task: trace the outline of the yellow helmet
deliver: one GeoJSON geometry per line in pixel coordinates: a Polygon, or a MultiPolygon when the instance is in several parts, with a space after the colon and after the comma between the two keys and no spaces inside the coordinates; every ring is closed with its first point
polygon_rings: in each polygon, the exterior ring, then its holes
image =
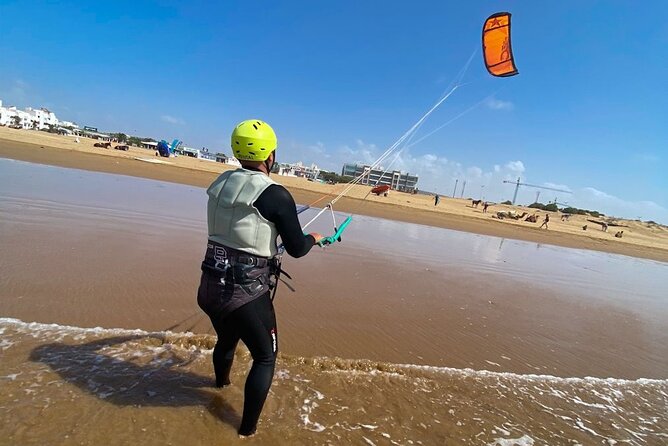
{"type": "Polygon", "coordinates": [[[277,147],[277,138],[274,131],[269,124],[260,120],[253,119],[251,120],[245,120],[236,126],[231,136],[231,147],[234,155],[238,160],[253,161],[264,161],[268,159],[270,155],[277,147]]]}

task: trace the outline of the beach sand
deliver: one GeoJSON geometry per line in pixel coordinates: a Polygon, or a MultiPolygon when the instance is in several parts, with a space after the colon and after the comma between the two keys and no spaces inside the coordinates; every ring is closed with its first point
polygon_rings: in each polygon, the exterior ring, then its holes
{"type": "MultiPolygon", "coordinates": [[[[394,233],[406,230],[406,238],[365,250],[360,243],[380,230],[368,224],[355,225],[334,249],[317,249],[304,259],[284,258],[284,267],[294,278],[295,293],[281,284],[275,303],[279,330],[279,358],[274,383],[262,417],[259,434],[247,444],[587,444],[600,443],[659,444],[666,439],[668,333],[665,300],[660,291],[665,277],[664,263],[543,246],[552,244],[668,261],[665,230],[629,221],[622,241],[603,231],[578,232],[581,221],[560,222],[555,213],[549,232],[527,223],[498,221],[470,206],[470,201],[444,198],[435,210],[431,197],[398,193],[361,200],[370,188],[359,186],[336,207],[341,211],[501,237],[497,239],[452,232],[435,244],[425,234],[449,232],[402,224],[394,233]],[[469,248],[495,258],[477,268],[465,262],[469,248]],[[441,260],[458,259],[446,266],[429,263],[430,244],[447,247],[439,253],[441,260]],[[556,263],[545,271],[521,267],[535,258],[556,263]],[[392,250],[406,251],[411,246],[420,252],[404,260],[392,250]],[[577,261],[578,275],[568,276],[569,261],[577,261]],[[629,277],[633,285],[618,291],[613,289],[629,277]],[[538,242],[529,245],[503,238],[538,242]]],[[[231,388],[212,389],[211,350],[215,340],[210,323],[194,301],[206,235],[203,207],[193,216],[183,196],[155,193],[173,185],[119,177],[85,179],[92,173],[61,170],[50,173],[82,199],[47,193],[37,187],[53,187],[45,172],[56,169],[3,160],[15,175],[4,183],[0,205],[0,408],[0,436],[10,444],[234,444],[242,406],[244,378],[251,361],[245,348],[238,349],[231,388]],[[100,193],[118,198],[119,206],[101,202],[100,193]],[[156,215],[155,208],[170,203],[168,215],[156,215]],[[37,184],[31,192],[18,178],[37,184]]],[[[227,166],[186,157],[159,159],[172,164],[153,164],[133,158],[157,159],[151,151],[135,148],[127,152],[93,148],[92,141],[0,128],[0,157],[205,187],[227,166]]],[[[300,204],[341,189],[289,177],[273,177],[289,188],[300,204]]],[[[204,201],[204,190],[192,188],[185,192],[204,201]]],[[[396,223],[374,219],[374,224],[388,226],[396,223]]]]}
{"type": "MultiPolygon", "coordinates": [[[[281,324],[288,353],[304,356],[320,354],[356,358],[446,366],[483,368],[491,363],[503,363],[498,352],[522,356],[530,350],[526,360],[497,367],[519,373],[541,372],[567,376],[663,377],[652,352],[646,365],[641,359],[630,364],[619,358],[630,358],[644,342],[641,327],[628,308],[588,301],[588,290],[547,289],[537,282],[521,283],[510,277],[486,276],[461,267],[433,276],[429,264],[399,265],[382,253],[378,258],[357,252],[345,243],[336,250],[313,253],[306,262],[285,257],[285,266],[293,273],[300,290],[293,295],[282,289],[278,313],[289,315],[281,324]],[[586,340],[593,327],[594,333],[607,333],[583,350],[590,361],[582,361],[582,355],[568,353],[567,346],[586,340]],[[318,277],[332,272],[346,281],[330,281],[325,288],[318,277]],[[350,290],[362,290],[365,305],[351,315],[348,309],[359,305],[357,293],[350,290]],[[418,306],[404,300],[417,292],[422,297],[418,306]],[[395,270],[405,279],[389,281],[388,270],[395,270]],[[617,361],[595,352],[610,351],[613,345],[617,361]],[[613,336],[604,329],[611,324],[619,328],[613,336]],[[318,332],[318,344],[314,344],[307,333],[318,332]],[[493,305],[494,297],[505,299],[503,307],[493,305]],[[317,307],[312,307],[312,296],[318,296],[317,307]],[[374,317],[373,325],[364,324],[369,317],[374,317]],[[385,344],[388,337],[394,341],[391,348],[385,344]],[[554,356],[555,347],[565,354],[554,356]],[[442,343],[449,346],[444,357],[442,343]],[[439,336],[443,342],[429,342],[439,336]],[[432,323],[431,314],[440,315],[432,323]]],[[[26,320],[74,325],[189,331],[211,333],[210,324],[189,297],[196,289],[206,227],[203,220],[192,230],[171,229],[162,225],[145,227],[133,217],[120,228],[104,221],[93,227],[78,227],[79,219],[66,223],[56,218],[46,226],[19,207],[15,216],[17,225],[25,219],[41,229],[35,232],[5,229],[3,256],[8,296],[0,306],[1,314],[26,320]],[[98,300],[109,302],[113,311],[97,306],[98,300]],[[25,246],[38,247],[39,257],[25,246]],[[157,259],[150,256],[154,251],[163,253],[157,259]],[[32,265],[42,265],[37,276],[32,265]],[[95,259],[104,248],[105,258],[95,259]],[[56,290],[57,300],[48,298],[56,290]]],[[[435,209],[432,197],[393,192],[388,197],[366,196],[369,186],[357,186],[335,206],[339,211],[538,243],[597,250],[668,262],[668,230],[626,220],[625,237],[620,240],[597,229],[582,235],[580,215],[562,223],[554,213],[550,230],[538,230],[539,224],[494,219],[466,201],[444,198],[435,209]]],[[[229,165],[185,157],[159,159],[149,150],[134,148],[127,152],[92,147],[94,142],[83,137],[78,144],[70,137],[0,128],[0,156],[37,163],[134,176],[204,187],[229,165]],[[163,161],[170,164],[145,163],[134,158],[163,161]]],[[[291,190],[298,203],[308,203],[339,191],[343,185],[326,185],[292,177],[272,176],[291,190]]],[[[89,211],[84,208],[79,220],[87,220],[89,211]]],[[[492,206],[494,210],[512,208],[508,206],[492,206]]],[[[60,212],[53,208],[45,216],[60,212]]],[[[654,340],[652,350],[661,342],[654,340]]]]}
{"type": "MultiPolygon", "coordinates": [[[[545,213],[540,210],[538,223],[496,219],[492,217],[498,211],[513,210],[533,214],[535,210],[519,206],[493,205],[484,215],[481,207],[473,208],[470,200],[442,197],[440,204],[435,208],[432,196],[408,194],[394,191],[387,197],[369,196],[363,200],[370,190],[369,186],[355,186],[350,194],[336,203],[336,209],[345,212],[433,226],[481,234],[574,248],[594,250],[668,262],[668,228],[637,221],[620,219],[615,221],[625,227],[610,227],[606,233],[596,224],[587,221],[588,216],[573,216],[567,221],[562,222],[559,213],[551,213],[549,230],[538,229],[545,213]],[[623,238],[614,238],[616,230],[624,230],[623,238]],[[588,225],[588,231],[581,230],[584,224],[588,225]]],[[[73,138],[34,131],[16,130],[0,126],[0,157],[9,158],[38,163],[134,176],[203,187],[207,187],[220,172],[233,167],[219,163],[181,156],[177,158],[157,158],[151,150],[132,147],[128,152],[93,147],[95,140],[80,138],[78,145],[73,138]],[[134,158],[164,161],[158,164],[140,161],[134,158]]],[[[299,204],[309,204],[329,193],[332,198],[343,189],[344,185],[329,185],[312,182],[300,178],[272,175],[274,180],[286,186],[299,204]]],[[[329,199],[323,199],[318,205],[326,204],[329,199]]]]}
{"type": "MultiPolygon", "coordinates": [[[[666,270],[661,262],[551,247],[357,215],[343,242],[328,249],[315,248],[304,260],[284,256],[283,268],[293,277],[294,293],[281,284],[276,301],[282,352],[303,357],[321,356],[526,373],[546,373],[558,376],[668,377],[668,336],[663,329],[668,316],[659,289],[666,270]]],[[[2,160],[4,198],[0,205],[1,238],[0,315],[24,320],[84,327],[94,326],[213,334],[210,323],[194,302],[206,240],[206,196],[200,188],[2,160]]]]}

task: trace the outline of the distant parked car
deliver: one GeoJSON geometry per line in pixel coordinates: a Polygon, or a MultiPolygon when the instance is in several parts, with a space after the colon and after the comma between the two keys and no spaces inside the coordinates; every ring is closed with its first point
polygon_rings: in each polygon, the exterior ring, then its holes
{"type": "Polygon", "coordinates": [[[119,150],[127,151],[129,150],[129,146],[127,145],[118,145],[114,147],[114,149],[119,150]]]}
{"type": "Polygon", "coordinates": [[[109,142],[97,142],[99,143],[94,143],[94,147],[96,147],[107,148],[107,149],[111,148],[111,143],[109,142]]]}

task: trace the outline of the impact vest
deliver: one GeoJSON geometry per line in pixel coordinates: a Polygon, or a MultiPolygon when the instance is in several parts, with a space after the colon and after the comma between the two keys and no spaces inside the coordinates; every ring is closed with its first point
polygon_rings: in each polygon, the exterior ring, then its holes
{"type": "Polygon", "coordinates": [[[263,217],[253,204],[266,188],[276,183],[263,173],[244,169],[237,169],[222,173],[211,185],[207,191],[209,197],[207,210],[209,239],[222,245],[260,257],[271,258],[277,254],[276,240],[279,233],[274,224],[263,217]]]}

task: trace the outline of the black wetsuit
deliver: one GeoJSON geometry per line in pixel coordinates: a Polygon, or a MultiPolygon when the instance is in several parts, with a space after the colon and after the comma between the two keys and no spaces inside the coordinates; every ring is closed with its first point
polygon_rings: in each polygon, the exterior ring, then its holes
{"type": "MultiPolygon", "coordinates": [[[[239,340],[243,341],[252,355],[253,363],[245,384],[244,408],[239,434],[250,435],[255,432],[258,420],[272,382],[278,346],[278,339],[275,314],[269,291],[262,293],[240,307],[226,312],[224,303],[233,297],[234,289],[220,280],[220,276],[204,268],[198,292],[198,304],[210,317],[218,337],[213,353],[213,360],[217,386],[221,387],[230,383],[229,376],[233,361],[235,350],[239,340]]],[[[266,188],[253,204],[263,217],[275,225],[288,254],[294,257],[301,257],[308,253],[315,243],[313,236],[303,234],[296,212],[295,202],[289,192],[282,186],[275,184],[266,188]]]]}

